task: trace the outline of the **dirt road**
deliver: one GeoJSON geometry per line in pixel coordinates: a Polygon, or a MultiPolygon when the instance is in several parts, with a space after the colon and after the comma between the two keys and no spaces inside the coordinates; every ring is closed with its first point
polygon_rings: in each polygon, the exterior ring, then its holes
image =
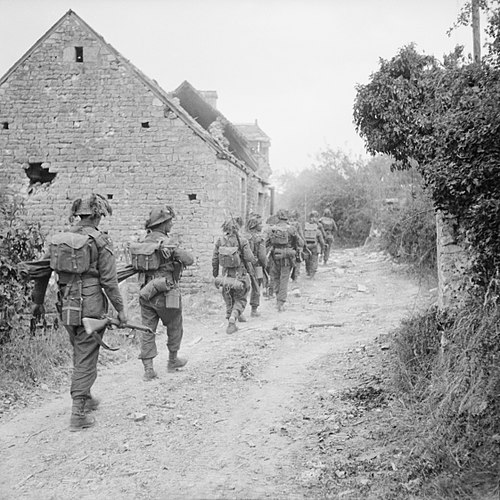
{"type": "Polygon", "coordinates": [[[163,333],[158,340],[162,351],[156,361],[159,380],[143,383],[141,366],[136,358],[118,366],[101,368],[94,392],[102,401],[95,428],[75,433],[68,432],[69,397],[66,391],[51,395],[39,406],[24,409],[0,422],[0,499],[87,499],[310,498],[315,469],[309,461],[315,456],[301,426],[317,416],[308,413],[308,401],[319,394],[332,394],[348,379],[354,366],[337,363],[338,357],[349,351],[361,350],[378,336],[392,329],[423,300],[428,300],[426,291],[394,269],[394,265],[381,254],[357,249],[334,252],[328,267],[321,266],[315,279],[299,278],[300,297],[290,293],[287,311],[277,314],[273,302],[263,299],[262,317],[241,324],[238,333],[228,336],[224,330],[222,299],[214,288],[213,295],[186,297],[185,337],[181,354],[190,357],[185,370],[169,375],[166,370],[167,356],[163,333]],[[330,379],[324,373],[335,373],[330,379]]]}

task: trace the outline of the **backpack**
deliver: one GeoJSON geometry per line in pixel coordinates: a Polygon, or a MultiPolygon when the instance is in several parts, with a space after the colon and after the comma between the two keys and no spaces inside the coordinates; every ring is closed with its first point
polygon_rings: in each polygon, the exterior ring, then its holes
{"type": "Polygon", "coordinates": [[[82,274],[90,270],[91,262],[91,247],[93,239],[92,235],[70,232],[62,232],[53,236],[51,240],[49,249],[50,255],[50,267],[55,271],[61,273],[82,274]]]}
{"type": "Polygon", "coordinates": [[[130,243],[129,248],[129,253],[132,267],[141,272],[145,272],[158,270],[162,262],[161,255],[161,248],[164,241],[145,241],[143,242],[138,242],[130,243]]]}
{"type": "Polygon", "coordinates": [[[241,259],[239,250],[239,246],[231,246],[228,240],[224,239],[219,247],[219,261],[220,265],[224,268],[238,268],[241,264],[241,259]]]}
{"type": "Polygon", "coordinates": [[[286,245],[289,243],[289,239],[288,226],[284,225],[276,225],[270,227],[269,238],[271,245],[286,245]]]}
{"type": "Polygon", "coordinates": [[[334,222],[332,218],[328,217],[323,217],[321,220],[322,226],[323,224],[324,230],[328,233],[332,233],[334,229],[334,222]]]}
{"type": "Polygon", "coordinates": [[[312,223],[306,223],[304,229],[304,236],[307,243],[315,243],[316,241],[317,229],[317,225],[312,223]]]}

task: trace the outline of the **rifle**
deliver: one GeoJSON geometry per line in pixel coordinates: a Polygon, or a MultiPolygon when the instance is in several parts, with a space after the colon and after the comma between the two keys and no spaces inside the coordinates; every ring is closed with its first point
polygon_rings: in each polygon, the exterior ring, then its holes
{"type": "Polygon", "coordinates": [[[107,317],[103,319],[87,318],[88,317],[82,319],[82,323],[87,334],[91,336],[105,349],[112,351],[116,351],[120,348],[113,348],[108,346],[102,339],[98,332],[109,326],[113,326],[117,328],[128,328],[152,333],[152,330],[148,327],[131,323],[121,324],[118,319],[107,317]]]}
{"type": "Polygon", "coordinates": [[[253,288],[258,290],[259,286],[258,282],[253,272],[250,268],[250,264],[246,261],[240,239],[239,235],[238,230],[239,225],[231,214],[231,218],[235,225],[235,231],[234,233],[236,237],[241,258],[243,264],[250,278],[253,288]]]}

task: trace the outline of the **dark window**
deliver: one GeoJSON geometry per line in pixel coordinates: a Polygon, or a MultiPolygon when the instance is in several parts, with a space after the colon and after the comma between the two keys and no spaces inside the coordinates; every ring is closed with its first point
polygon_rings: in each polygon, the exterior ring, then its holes
{"type": "Polygon", "coordinates": [[[49,172],[49,168],[43,168],[41,163],[29,163],[29,167],[26,169],[26,173],[30,180],[30,186],[37,183],[49,183],[55,178],[57,174],[49,172]]]}
{"type": "Polygon", "coordinates": [[[107,194],[107,198],[108,200],[112,200],[113,198],[113,194],[107,194]]]}
{"type": "Polygon", "coordinates": [[[75,47],[75,58],[76,62],[83,62],[83,47],[75,47]]]}
{"type": "Polygon", "coordinates": [[[197,199],[197,195],[193,193],[194,194],[188,194],[188,198],[191,202],[192,201],[197,199]]]}
{"type": "Polygon", "coordinates": [[[9,129],[9,123],[7,122],[2,122],[2,128],[5,129],[9,129]]]}
{"type": "Polygon", "coordinates": [[[142,128],[148,128],[150,127],[149,122],[142,122],[141,124],[142,128]]]}

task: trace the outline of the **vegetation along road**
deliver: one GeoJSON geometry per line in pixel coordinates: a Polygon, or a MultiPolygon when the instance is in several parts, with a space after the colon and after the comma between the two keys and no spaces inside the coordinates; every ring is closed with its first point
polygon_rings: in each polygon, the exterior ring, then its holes
{"type": "MultiPolygon", "coordinates": [[[[142,381],[142,365],[133,357],[124,363],[101,366],[94,393],[103,401],[96,412],[97,426],[75,434],[68,431],[69,411],[67,388],[48,392],[41,402],[6,412],[0,422],[0,497],[4,499],[79,499],[274,498],[385,498],[391,498],[390,475],[396,473],[401,452],[383,446],[376,433],[390,433],[390,419],[379,395],[383,381],[378,365],[388,350],[387,335],[402,319],[429,300],[429,289],[414,282],[383,254],[362,249],[336,250],[327,266],[320,266],[315,280],[300,276],[300,291],[290,293],[286,311],[278,315],[272,301],[263,299],[262,318],[249,318],[234,335],[226,335],[222,297],[217,292],[186,296],[185,332],[182,353],[190,358],[184,370],[167,374],[167,356],[163,332],[159,344],[162,348],[156,363],[160,379],[147,383],[142,381]]],[[[113,354],[103,353],[102,361],[113,354]]]]}

